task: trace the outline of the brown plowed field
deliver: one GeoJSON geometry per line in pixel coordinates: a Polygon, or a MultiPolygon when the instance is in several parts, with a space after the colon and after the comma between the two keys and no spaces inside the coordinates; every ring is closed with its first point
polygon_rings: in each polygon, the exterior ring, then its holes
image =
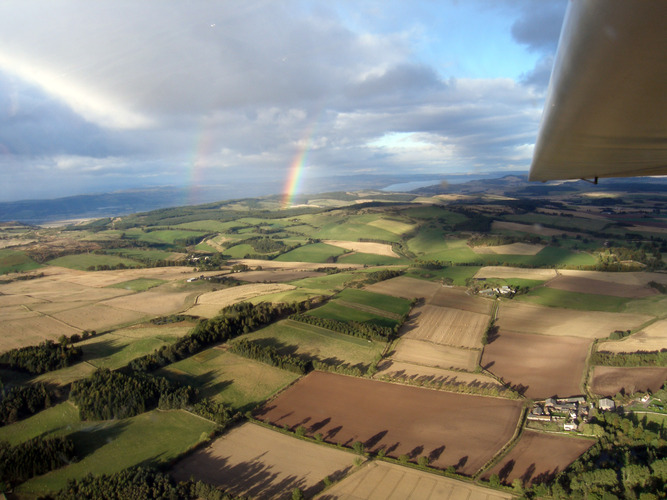
{"type": "Polygon", "coordinates": [[[490,314],[493,303],[492,299],[488,299],[477,296],[468,295],[465,289],[450,287],[444,287],[440,286],[435,293],[427,301],[427,303],[434,306],[447,307],[480,314],[490,314]]]}
{"type": "Polygon", "coordinates": [[[660,389],[667,379],[667,367],[618,367],[596,366],[593,370],[591,385],[591,390],[595,393],[602,396],[611,396],[615,395],[623,390],[626,394],[631,394],[635,392],[646,392],[647,389],[654,392],[660,389]]]}
{"type": "Polygon", "coordinates": [[[592,311],[582,311],[541,306],[515,302],[503,302],[500,306],[498,317],[498,324],[501,330],[531,333],[537,333],[554,336],[573,336],[591,339],[608,337],[614,330],[621,330],[634,329],[652,318],[646,315],[592,311]]]}
{"type": "Polygon", "coordinates": [[[470,371],[474,371],[477,366],[480,350],[466,349],[450,346],[436,344],[425,341],[405,338],[400,340],[391,358],[393,360],[442,368],[447,369],[456,369],[470,371]]]}
{"type": "Polygon", "coordinates": [[[424,305],[416,309],[411,316],[410,324],[405,327],[406,332],[401,336],[405,339],[413,339],[429,341],[438,344],[481,349],[482,345],[481,340],[489,322],[489,316],[472,312],[446,307],[441,307],[430,305],[424,305]],[[414,323],[414,328],[410,325],[414,323]]]}
{"type": "MultiPolygon", "coordinates": [[[[292,270],[276,270],[274,271],[252,271],[237,273],[233,273],[232,277],[238,280],[253,283],[271,282],[276,283],[282,283],[317,276],[323,276],[324,273],[314,271],[292,270]]],[[[324,267],[321,263],[319,267],[324,267]]]]}
{"type": "Polygon", "coordinates": [[[641,331],[619,341],[611,341],[598,344],[598,350],[601,351],[616,353],[628,353],[642,351],[657,351],[667,347],[667,320],[660,320],[646,327],[641,331]]]}
{"type": "Polygon", "coordinates": [[[223,488],[226,492],[236,496],[247,496],[255,498],[291,498],[292,490],[298,487],[309,498],[324,487],[321,481],[326,477],[336,481],[354,468],[354,454],[306,442],[248,422],[221,436],[205,448],[193,453],[176,464],[171,472],[178,481],[186,481],[191,477],[223,488]]]}
{"type": "Polygon", "coordinates": [[[450,370],[402,362],[394,360],[384,360],[378,366],[378,370],[374,378],[380,379],[384,377],[412,382],[421,382],[438,384],[457,385],[464,385],[485,388],[491,388],[502,389],[502,386],[493,378],[487,375],[450,370]]]}
{"type": "Polygon", "coordinates": [[[453,466],[461,473],[471,475],[504,446],[514,433],[521,410],[521,402],[495,398],[461,395],[321,372],[312,372],[255,412],[257,418],[281,426],[305,426],[309,435],[321,433],[326,441],[350,446],[356,441],[363,441],[367,450],[376,451],[384,448],[392,458],[406,453],[415,460],[420,456],[429,456],[431,465],[441,468],[453,466]]]}
{"type": "Polygon", "coordinates": [[[365,290],[388,295],[409,299],[423,297],[428,299],[437,291],[442,288],[441,284],[413,278],[402,276],[394,278],[376,283],[365,287],[365,290]]]}
{"type": "Polygon", "coordinates": [[[560,270],[559,273],[564,276],[569,276],[580,277],[613,283],[629,285],[644,286],[653,281],[667,285],[667,273],[637,272],[606,272],[596,271],[574,270],[560,270]]]}
{"type": "Polygon", "coordinates": [[[550,482],[554,477],[593,445],[595,441],[525,430],[519,441],[497,465],[485,473],[483,477],[487,479],[493,474],[498,474],[502,482],[509,485],[518,477],[526,487],[531,483],[550,482]]]}
{"type": "Polygon", "coordinates": [[[405,499],[436,500],[450,499],[455,500],[508,500],[512,498],[510,494],[482,487],[477,485],[440,476],[381,461],[373,461],[317,497],[318,500],[401,500],[405,499]]]}
{"type": "Polygon", "coordinates": [[[501,266],[487,266],[482,268],[473,276],[480,279],[491,278],[499,278],[503,279],[512,278],[517,278],[535,280],[548,280],[557,276],[557,271],[550,269],[538,269],[516,268],[501,266]]]}
{"type": "Polygon", "coordinates": [[[570,337],[552,337],[540,335],[518,333],[501,330],[498,336],[485,347],[481,362],[482,366],[512,385],[531,398],[544,398],[556,395],[561,396],[577,395],[582,393],[581,382],[585,366],[585,362],[591,341],[586,339],[570,337]]]}
{"type": "Polygon", "coordinates": [[[609,282],[589,278],[570,276],[559,276],[546,284],[547,287],[566,291],[595,294],[619,297],[634,298],[642,298],[655,295],[659,292],[655,289],[647,286],[623,284],[616,283],[610,286],[609,282]]]}

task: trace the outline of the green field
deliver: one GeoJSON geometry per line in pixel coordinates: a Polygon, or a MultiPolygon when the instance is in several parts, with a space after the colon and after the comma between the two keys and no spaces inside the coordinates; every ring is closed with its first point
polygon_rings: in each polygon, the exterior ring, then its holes
{"type": "Polygon", "coordinates": [[[453,212],[441,207],[432,205],[428,205],[426,206],[411,208],[402,212],[406,216],[418,219],[439,219],[444,221],[449,224],[456,224],[465,221],[467,217],[461,214],[453,212]]]}
{"type": "Polygon", "coordinates": [[[184,240],[193,237],[199,237],[203,238],[206,233],[198,231],[178,230],[155,230],[157,231],[139,232],[136,240],[150,243],[174,245],[177,240],[184,240]]]}
{"type": "Polygon", "coordinates": [[[410,311],[411,305],[409,300],[377,293],[356,289],[344,289],[334,298],[343,300],[347,302],[368,306],[402,316],[410,311]]]}
{"type": "Polygon", "coordinates": [[[369,239],[393,242],[398,242],[400,238],[396,233],[368,224],[372,222],[374,223],[382,217],[377,214],[366,214],[362,215],[355,215],[331,221],[331,219],[323,225],[313,234],[315,238],[349,241],[358,241],[361,239],[369,239]]]}
{"type": "Polygon", "coordinates": [[[395,320],[365,311],[345,306],[334,301],[327,303],[320,307],[310,310],[307,314],[312,316],[346,322],[352,321],[365,322],[373,324],[392,328],[399,323],[395,320]]]}
{"type": "Polygon", "coordinates": [[[329,294],[342,289],[347,285],[355,281],[360,281],[366,278],[358,273],[344,273],[340,273],[301,279],[289,283],[300,288],[303,288],[329,294]]]}
{"type": "Polygon", "coordinates": [[[575,292],[561,290],[544,287],[540,287],[532,290],[527,294],[518,296],[513,300],[517,300],[546,306],[580,310],[615,312],[624,312],[625,306],[631,299],[619,297],[575,292]]]}
{"type": "Polygon", "coordinates": [[[327,292],[320,290],[310,290],[302,288],[275,293],[273,294],[263,295],[247,300],[252,303],[257,304],[262,302],[281,303],[301,302],[313,297],[331,294],[332,292],[327,293],[327,292]]]}
{"type": "Polygon", "coordinates": [[[468,280],[474,276],[480,268],[480,266],[449,266],[443,269],[435,270],[416,268],[410,268],[407,273],[408,276],[435,281],[443,279],[449,279],[454,286],[466,286],[468,280]]]}
{"type": "Polygon", "coordinates": [[[224,233],[232,227],[244,226],[246,224],[241,224],[237,221],[226,222],[222,222],[214,220],[202,220],[192,222],[184,223],[174,226],[175,228],[182,229],[199,230],[207,232],[217,232],[224,233]]]}
{"type": "Polygon", "coordinates": [[[110,474],[135,465],[157,465],[168,462],[181,455],[204,438],[208,437],[215,427],[214,423],[188,413],[182,410],[160,411],[155,410],[125,420],[96,422],[80,422],[72,421],[68,424],[60,424],[60,429],[51,429],[52,433],[68,434],[74,442],[79,461],[62,468],[32,479],[15,488],[18,495],[41,495],[64,488],[68,479],[81,478],[90,473],[94,475],[105,473],[110,474]]]}
{"type": "Polygon", "coordinates": [[[244,258],[245,255],[258,253],[248,244],[243,244],[239,245],[235,245],[225,249],[224,252],[225,255],[229,255],[231,258],[240,259],[244,258]]]}
{"type": "Polygon", "coordinates": [[[78,428],[81,424],[79,417],[78,409],[70,402],[64,402],[51,407],[23,420],[21,420],[12,424],[0,427],[0,441],[7,441],[12,445],[16,445],[27,440],[40,436],[45,437],[52,437],[65,435],[78,428]]]}
{"type": "Polygon", "coordinates": [[[149,261],[153,262],[161,260],[167,260],[172,259],[175,255],[185,257],[185,254],[176,254],[173,252],[155,249],[142,249],[123,248],[119,249],[113,249],[105,250],[105,252],[115,254],[121,254],[125,257],[142,261],[149,261]]]}
{"type": "Polygon", "coordinates": [[[648,297],[644,299],[634,299],[627,302],[623,311],[627,313],[642,314],[646,314],[658,317],[667,317],[667,297],[664,295],[657,295],[652,297],[648,297]]]}
{"type": "Polygon", "coordinates": [[[138,261],[113,255],[86,253],[85,254],[69,255],[57,258],[47,262],[48,265],[57,266],[78,270],[86,270],[91,267],[96,266],[115,266],[122,264],[128,267],[143,267],[142,263],[138,261]]]}
{"type": "Polygon", "coordinates": [[[114,284],[107,287],[110,288],[117,288],[135,291],[136,292],[140,292],[145,291],[168,282],[164,280],[143,278],[136,279],[114,284]]]}
{"type": "Polygon", "coordinates": [[[610,221],[597,219],[590,219],[579,217],[571,217],[565,218],[555,215],[529,213],[525,214],[504,216],[503,218],[508,221],[530,224],[540,224],[547,227],[551,226],[555,226],[561,229],[572,231],[580,230],[585,231],[601,231],[610,221]]]}
{"type": "Polygon", "coordinates": [[[264,401],[276,392],[291,383],[298,378],[297,374],[286,371],[224,351],[218,348],[211,348],[161,369],[158,374],[172,380],[198,388],[202,397],[209,397],[222,402],[242,411],[249,409],[264,401]]]}
{"type": "Polygon", "coordinates": [[[40,264],[31,259],[28,255],[21,251],[5,249],[0,249],[0,274],[4,274],[8,273],[26,271],[42,267],[40,264]]]}
{"type": "Polygon", "coordinates": [[[299,262],[322,263],[326,263],[330,258],[338,256],[346,252],[344,249],[334,246],[321,243],[315,243],[300,247],[279,256],[274,260],[286,262],[299,262]]]}
{"type": "Polygon", "coordinates": [[[371,266],[388,265],[394,265],[407,264],[410,262],[406,259],[395,257],[385,256],[374,254],[356,252],[351,254],[340,257],[336,262],[342,263],[367,265],[371,266]]]}
{"type": "Polygon", "coordinates": [[[284,320],[254,332],[238,337],[265,346],[272,346],[282,353],[295,355],[320,361],[333,366],[340,365],[351,367],[356,367],[363,371],[381,354],[386,344],[382,342],[372,341],[346,335],[315,326],[289,320],[284,320]]]}

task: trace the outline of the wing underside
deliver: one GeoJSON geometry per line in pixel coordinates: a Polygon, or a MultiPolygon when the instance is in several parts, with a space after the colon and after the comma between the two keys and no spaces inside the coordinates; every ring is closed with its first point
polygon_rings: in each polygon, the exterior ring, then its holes
{"type": "Polygon", "coordinates": [[[530,173],[530,180],[570,179],[659,175],[667,175],[667,0],[570,0],[560,39],[530,173]]]}

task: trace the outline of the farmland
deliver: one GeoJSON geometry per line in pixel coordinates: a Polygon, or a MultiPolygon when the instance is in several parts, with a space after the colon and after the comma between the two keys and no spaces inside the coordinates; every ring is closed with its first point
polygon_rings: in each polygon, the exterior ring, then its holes
{"type": "Polygon", "coordinates": [[[453,308],[430,305],[425,305],[416,309],[414,314],[418,316],[414,321],[417,325],[411,329],[408,325],[402,339],[415,339],[445,345],[468,348],[482,348],[481,340],[489,321],[489,316],[481,314],[453,308]]]}
{"type": "Polygon", "coordinates": [[[477,366],[479,361],[480,351],[472,349],[467,349],[444,345],[435,344],[430,342],[414,339],[405,338],[400,340],[396,348],[390,354],[390,359],[414,364],[447,369],[474,371],[477,366]]]}
{"type": "Polygon", "coordinates": [[[648,390],[654,392],[661,388],[667,378],[667,367],[618,367],[596,366],[593,370],[591,388],[593,392],[602,396],[614,396],[622,391],[629,395],[639,391],[644,392],[648,390]]]}
{"type": "Polygon", "coordinates": [[[643,351],[657,351],[663,349],[667,344],[667,320],[663,319],[655,322],[645,327],[640,331],[629,336],[619,341],[601,342],[598,346],[599,351],[618,353],[627,353],[643,351]]]}
{"type": "Polygon", "coordinates": [[[205,293],[199,296],[196,301],[195,305],[188,309],[188,314],[204,317],[214,317],[224,307],[244,300],[248,300],[255,297],[293,289],[293,286],[284,284],[248,284],[205,293]]]}
{"type": "Polygon", "coordinates": [[[350,446],[354,441],[361,441],[368,450],[384,449],[389,456],[396,457],[405,453],[415,460],[420,456],[427,456],[435,467],[453,466],[464,474],[473,474],[498,450],[510,439],[515,429],[521,406],[519,402],[473,396],[467,396],[319,372],[313,372],[255,412],[257,418],[281,426],[305,426],[308,434],[321,433],[326,441],[350,446]],[[343,408],[337,401],[347,401],[343,408]],[[402,401],[398,407],[395,401],[402,401]]]}

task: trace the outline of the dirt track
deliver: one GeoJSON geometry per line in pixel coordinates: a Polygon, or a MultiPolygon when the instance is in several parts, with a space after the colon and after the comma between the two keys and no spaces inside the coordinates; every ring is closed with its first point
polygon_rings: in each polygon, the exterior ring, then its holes
{"type": "Polygon", "coordinates": [[[350,446],[357,440],[363,442],[368,450],[385,449],[392,458],[406,453],[415,459],[420,456],[428,456],[432,465],[442,468],[452,465],[462,474],[473,474],[509,440],[514,432],[521,409],[521,402],[495,398],[461,395],[321,372],[312,372],[255,412],[257,418],[281,426],[305,426],[309,435],[321,433],[326,441],[350,446]]]}

